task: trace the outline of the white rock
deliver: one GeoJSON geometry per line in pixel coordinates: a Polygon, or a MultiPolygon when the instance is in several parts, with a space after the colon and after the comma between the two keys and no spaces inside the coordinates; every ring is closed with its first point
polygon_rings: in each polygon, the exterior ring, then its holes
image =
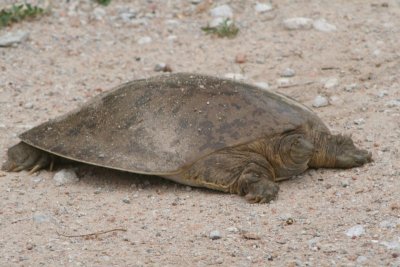
{"type": "Polygon", "coordinates": [[[236,80],[245,80],[246,78],[245,76],[239,73],[228,73],[223,76],[226,78],[236,80]]]}
{"type": "Polygon", "coordinates": [[[350,92],[351,92],[359,88],[358,84],[356,83],[351,83],[353,84],[346,85],[344,89],[345,91],[350,92]]]}
{"type": "Polygon", "coordinates": [[[290,79],[286,78],[279,78],[281,79],[277,79],[277,85],[280,87],[286,86],[290,84],[290,79]]]}
{"type": "Polygon", "coordinates": [[[101,20],[106,16],[106,12],[103,8],[97,7],[93,10],[93,14],[96,20],[101,20]]]}
{"type": "Polygon", "coordinates": [[[254,84],[262,89],[267,90],[269,89],[269,84],[266,82],[257,82],[254,84]]]}
{"type": "Polygon", "coordinates": [[[209,23],[209,27],[217,27],[222,24],[226,21],[227,25],[231,25],[233,23],[232,20],[220,17],[214,19],[209,23]]]}
{"type": "Polygon", "coordinates": [[[324,84],[324,88],[328,89],[332,89],[338,86],[339,85],[339,81],[338,78],[332,77],[334,78],[330,78],[326,80],[324,84]]]}
{"type": "Polygon", "coordinates": [[[385,246],[385,247],[389,249],[396,250],[400,249],[400,243],[398,241],[394,241],[386,242],[388,241],[384,241],[380,243],[385,246]]]}
{"type": "Polygon", "coordinates": [[[359,263],[363,263],[367,261],[369,259],[367,257],[360,255],[362,256],[357,257],[356,262],[359,263]]]}
{"type": "Polygon", "coordinates": [[[347,236],[352,237],[357,237],[365,233],[365,230],[363,226],[361,225],[357,225],[355,226],[354,226],[348,229],[345,233],[347,236]]]}
{"type": "Polygon", "coordinates": [[[50,221],[50,217],[46,215],[42,214],[34,214],[33,217],[33,221],[39,223],[48,222],[50,221]]]}
{"type": "Polygon", "coordinates": [[[381,98],[388,95],[388,92],[385,90],[381,90],[383,91],[379,91],[377,95],[377,96],[381,98]]]}
{"type": "Polygon", "coordinates": [[[146,37],[142,37],[137,40],[137,42],[139,45],[148,44],[152,42],[152,38],[148,36],[144,36],[146,37]]]}
{"type": "Polygon", "coordinates": [[[314,29],[315,29],[322,32],[332,32],[337,30],[336,26],[327,22],[325,19],[318,19],[313,22],[313,25],[314,29]]]}
{"type": "Polygon", "coordinates": [[[63,169],[59,171],[53,176],[53,180],[55,181],[56,186],[62,186],[62,185],[75,183],[79,181],[79,179],[76,174],[72,169],[63,169]]]}
{"type": "Polygon", "coordinates": [[[361,125],[365,123],[365,119],[361,118],[356,119],[354,120],[354,124],[359,125],[361,125]]]}
{"type": "Polygon", "coordinates": [[[386,106],[390,108],[396,107],[400,107],[400,100],[398,99],[394,100],[391,100],[386,103],[386,106]]]}
{"type": "Polygon", "coordinates": [[[239,231],[239,229],[235,227],[228,227],[226,230],[231,233],[238,233],[239,231]]]}
{"type": "Polygon", "coordinates": [[[280,77],[291,77],[295,76],[295,72],[294,70],[290,68],[285,68],[287,69],[284,69],[280,75],[282,76],[280,77]]]}
{"type": "Polygon", "coordinates": [[[29,33],[25,31],[19,30],[15,32],[8,32],[0,37],[0,47],[8,47],[13,45],[19,43],[26,41],[29,37],[29,33]]]}
{"type": "Polygon", "coordinates": [[[291,30],[309,29],[311,28],[313,24],[313,20],[309,18],[301,17],[297,17],[293,18],[290,18],[283,21],[283,25],[286,29],[291,30]]]}
{"type": "Polygon", "coordinates": [[[119,13],[119,17],[120,17],[122,21],[127,22],[131,21],[132,19],[136,18],[136,14],[137,15],[134,11],[129,11],[129,10],[127,11],[121,11],[123,12],[119,13]]]}
{"type": "Polygon", "coordinates": [[[210,12],[211,16],[215,17],[232,18],[233,16],[233,12],[229,5],[220,5],[210,10],[210,12]]]}
{"type": "Polygon", "coordinates": [[[210,239],[215,240],[220,239],[221,237],[221,235],[219,231],[218,230],[214,230],[210,232],[209,237],[210,239]]]}
{"type": "Polygon", "coordinates": [[[330,105],[329,104],[328,99],[326,97],[319,95],[317,95],[314,100],[312,104],[313,106],[319,108],[317,107],[322,107],[330,105]]]}
{"type": "Polygon", "coordinates": [[[256,12],[260,13],[264,13],[272,10],[273,8],[271,4],[269,3],[256,3],[255,7],[254,7],[256,12]]]}

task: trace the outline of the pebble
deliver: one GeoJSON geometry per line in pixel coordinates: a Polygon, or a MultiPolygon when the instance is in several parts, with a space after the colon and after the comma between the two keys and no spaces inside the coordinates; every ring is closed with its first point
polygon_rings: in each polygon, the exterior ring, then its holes
{"type": "Polygon", "coordinates": [[[314,100],[312,104],[313,107],[318,107],[316,108],[321,107],[328,106],[329,104],[328,99],[325,97],[321,95],[317,95],[314,100]]]}
{"type": "Polygon", "coordinates": [[[56,186],[62,186],[62,185],[75,183],[79,181],[79,179],[76,174],[74,170],[70,169],[63,169],[59,171],[54,174],[53,179],[55,182],[56,186]]]}
{"type": "Polygon", "coordinates": [[[381,90],[383,91],[379,91],[377,95],[380,99],[381,98],[388,95],[388,92],[385,90],[381,90]]]}
{"type": "Polygon", "coordinates": [[[126,198],[123,198],[122,202],[123,200],[123,203],[130,204],[131,202],[129,197],[124,197],[126,198]]]}
{"type": "Polygon", "coordinates": [[[33,221],[37,223],[49,222],[50,221],[50,217],[46,215],[42,214],[34,214],[33,217],[33,221]]]}
{"type": "Polygon", "coordinates": [[[228,227],[226,230],[231,233],[238,233],[239,231],[239,229],[235,227],[228,227]]]}
{"type": "Polygon", "coordinates": [[[256,12],[260,13],[264,13],[272,10],[273,8],[271,4],[269,3],[256,3],[255,7],[254,8],[256,12]]]}
{"type": "Polygon", "coordinates": [[[348,229],[345,233],[347,236],[352,237],[357,237],[363,235],[365,232],[365,230],[363,226],[361,225],[358,225],[354,226],[348,229]]]}
{"type": "Polygon", "coordinates": [[[309,18],[301,17],[297,17],[293,18],[285,19],[283,22],[283,26],[288,30],[296,30],[311,29],[311,28],[313,24],[313,20],[309,18]]]}
{"type": "Polygon", "coordinates": [[[358,256],[356,260],[357,263],[363,263],[367,261],[369,259],[367,257],[360,255],[362,256],[358,256]]]}
{"type": "Polygon", "coordinates": [[[33,104],[32,102],[28,102],[24,104],[24,108],[27,109],[32,109],[34,105],[33,104]]]}
{"type": "Polygon", "coordinates": [[[385,220],[381,222],[379,223],[381,224],[379,224],[381,228],[391,229],[392,228],[396,228],[397,226],[397,224],[393,222],[385,220]]]}
{"type": "Polygon", "coordinates": [[[386,106],[390,108],[396,107],[400,107],[400,99],[395,99],[397,100],[391,100],[386,103],[386,106]]]}
{"type": "Polygon", "coordinates": [[[240,53],[236,55],[235,58],[235,62],[239,64],[245,63],[246,61],[246,54],[240,53]]]}
{"type": "Polygon", "coordinates": [[[96,7],[93,11],[94,18],[97,20],[104,20],[102,19],[106,16],[106,12],[103,8],[97,7],[96,7]]]}
{"type": "MultiPolygon", "coordinates": [[[[214,18],[209,24],[209,27],[213,28],[217,27],[226,21],[226,18],[220,17],[216,17],[218,18],[214,18]]],[[[226,23],[228,24],[226,25],[228,25],[232,24],[232,21],[228,19],[226,23]]]]}
{"type": "Polygon", "coordinates": [[[379,244],[386,246],[385,247],[392,250],[399,250],[400,248],[400,242],[396,241],[394,241],[386,242],[388,241],[384,241],[379,244]]]}
{"type": "Polygon", "coordinates": [[[159,63],[155,65],[154,70],[154,71],[159,72],[172,72],[172,69],[169,64],[163,63],[159,63]]]}
{"type": "Polygon", "coordinates": [[[356,119],[354,120],[354,124],[359,125],[361,125],[365,123],[365,119],[361,118],[356,119]]]}
{"type": "Polygon", "coordinates": [[[350,186],[350,185],[349,181],[345,180],[341,181],[341,186],[345,188],[350,186]]]}
{"type": "Polygon", "coordinates": [[[228,73],[223,76],[226,78],[236,80],[245,80],[246,78],[245,76],[239,73],[228,73]]]}
{"type": "Polygon", "coordinates": [[[267,90],[269,89],[269,84],[266,82],[256,82],[255,85],[262,89],[267,90]]]}
{"type": "Polygon", "coordinates": [[[338,79],[334,77],[335,78],[330,78],[325,81],[324,86],[325,89],[332,89],[338,86],[339,85],[339,81],[338,79]]]}
{"type": "Polygon", "coordinates": [[[233,12],[230,6],[228,5],[220,5],[210,10],[210,13],[212,17],[216,17],[231,18],[233,17],[233,12]]]}
{"type": "Polygon", "coordinates": [[[142,37],[137,40],[137,43],[140,45],[148,44],[152,42],[152,38],[148,36],[144,36],[146,37],[142,37]]]}
{"type": "Polygon", "coordinates": [[[281,79],[277,79],[277,83],[278,87],[282,87],[286,86],[290,84],[290,79],[286,78],[279,78],[281,79]]]}
{"type": "Polygon", "coordinates": [[[344,90],[348,92],[351,92],[359,88],[358,84],[357,83],[353,83],[349,85],[346,85],[344,89],[344,90]]]}
{"type": "Polygon", "coordinates": [[[337,30],[336,26],[327,22],[325,19],[318,19],[313,22],[313,28],[316,30],[323,32],[333,32],[337,30]]]}
{"type": "Polygon", "coordinates": [[[8,32],[0,37],[0,47],[7,47],[12,46],[15,44],[21,43],[25,41],[29,38],[29,33],[25,31],[19,30],[15,32],[8,32]]]}
{"type": "Polygon", "coordinates": [[[218,230],[214,230],[210,232],[209,237],[210,239],[215,240],[219,239],[221,238],[221,234],[218,230]]]}
{"type": "Polygon", "coordinates": [[[120,17],[122,21],[126,22],[130,22],[132,19],[136,18],[137,14],[136,12],[128,9],[129,10],[124,10],[126,9],[120,11],[122,12],[119,13],[119,17],[120,17]]]}
{"type": "Polygon", "coordinates": [[[282,76],[280,77],[291,77],[295,76],[295,72],[294,70],[290,68],[285,68],[287,69],[284,69],[280,75],[282,76]]]}

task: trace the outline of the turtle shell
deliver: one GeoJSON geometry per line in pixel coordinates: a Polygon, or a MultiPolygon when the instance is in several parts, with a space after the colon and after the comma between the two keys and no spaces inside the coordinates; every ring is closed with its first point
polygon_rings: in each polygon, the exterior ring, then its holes
{"type": "Polygon", "coordinates": [[[202,157],[221,149],[247,143],[274,134],[278,134],[295,128],[307,122],[326,128],[320,119],[309,109],[291,98],[236,81],[195,74],[179,73],[132,81],[121,85],[96,97],[81,107],[61,117],[51,120],[21,134],[20,137],[23,142],[56,155],[77,161],[120,170],[145,174],[168,175],[173,174],[202,157]]]}

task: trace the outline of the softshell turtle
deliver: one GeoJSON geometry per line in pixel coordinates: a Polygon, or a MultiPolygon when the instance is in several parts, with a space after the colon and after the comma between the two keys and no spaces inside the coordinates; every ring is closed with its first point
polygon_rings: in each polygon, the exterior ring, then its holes
{"type": "Polygon", "coordinates": [[[21,142],[8,150],[8,159],[2,167],[6,171],[36,170],[49,166],[59,157],[90,164],[129,172],[161,176],[186,185],[204,187],[245,196],[249,202],[268,202],[276,196],[279,188],[276,182],[304,172],[308,168],[351,168],[371,161],[371,154],[355,147],[350,137],[332,134],[322,121],[307,107],[286,96],[268,91],[240,82],[203,75],[179,73],[128,82],[96,97],[83,106],[61,117],[51,120],[21,134],[21,142]]]}

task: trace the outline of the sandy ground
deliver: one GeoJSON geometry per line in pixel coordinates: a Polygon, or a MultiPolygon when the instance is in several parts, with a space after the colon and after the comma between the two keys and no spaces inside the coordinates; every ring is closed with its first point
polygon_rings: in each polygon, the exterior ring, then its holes
{"type": "Polygon", "coordinates": [[[310,106],[318,95],[328,97],[330,105],[314,109],[335,133],[351,134],[357,145],[373,152],[374,162],[359,168],[347,170],[313,170],[280,184],[281,191],[277,200],[269,204],[251,205],[239,196],[183,186],[155,177],[145,177],[86,166],[73,166],[81,179],[78,183],[56,186],[51,172],[43,170],[35,174],[0,172],[0,266],[323,266],[400,266],[400,74],[400,3],[393,1],[363,0],[357,1],[274,1],[272,11],[259,13],[254,10],[255,1],[214,1],[208,6],[202,1],[143,1],[113,0],[110,6],[101,8],[86,1],[55,1],[52,14],[32,22],[23,22],[0,30],[0,34],[22,30],[29,32],[30,39],[14,47],[0,48],[0,143],[1,159],[5,160],[7,148],[18,142],[18,134],[31,127],[79,106],[93,96],[125,81],[156,75],[153,67],[158,63],[167,62],[175,72],[186,71],[222,76],[228,73],[240,73],[251,83],[263,82],[269,84],[269,89],[284,93],[310,106]],[[235,39],[216,38],[205,34],[199,29],[212,20],[209,10],[221,4],[229,4],[240,31],[235,39]],[[324,32],[314,29],[288,31],[282,25],[282,20],[295,17],[322,18],[336,27],[336,31],[324,32]],[[81,235],[114,229],[127,230],[82,237],[66,237],[61,235],[81,235]],[[294,76],[281,81],[281,74],[287,67],[295,70],[294,76]],[[234,63],[238,53],[247,56],[244,64],[234,63]],[[136,16],[124,20],[120,16],[128,10],[136,16]],[[354,237],[346,235],[350,228],[360,230],[354,237]],[[218,231],[219,239],[211,240],[211,231],[218,231]],[[151,42],[139,45],[143,37],[151,37],[151,42]]]}

